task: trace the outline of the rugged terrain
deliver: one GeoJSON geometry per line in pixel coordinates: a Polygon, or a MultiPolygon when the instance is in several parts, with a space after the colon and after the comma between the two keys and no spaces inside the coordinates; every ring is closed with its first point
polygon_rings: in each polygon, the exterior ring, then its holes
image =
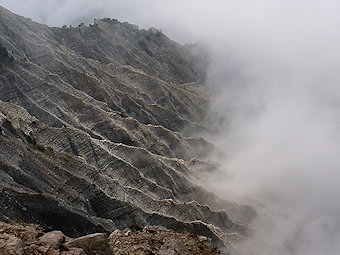
{"type": "Polygon", "coordinates": [[[210,238],[215,245],[232,245],[243,239],[247,232],[246,224],[255,214],[252,208],[223,200],[196,184],[195,178],[199,178],[198,169],[213,169],[213,165],[203,161],[207,152],[220,153],[214,146],[201,137],[189,136],[199,131],[210,131],[201,123],[208,103],[198,82],[204,80],[202,65],[198,65],[200,56],[193,53],[191,46],[182,46],[172,41],[156,29],[140,30],[136,26],[110,19],[96,20],[93,25],[87,26],[52,28],[14,14],[0,6],[0,204],[0,220],[19,219],[26,222],[35,222],[60,230],[72,237],[97,232],[109,232],[135,225],[142,227],[159,225],[178,231],[185,231],[210,238]],[[199,163],[202,167],[193,167],[199,163]]]}
{"type": "Polygon", "coordinates": [[[49,231],[37,225],[31,224],[22,225],[17,223],[11,224],[0,222],[0,255],[17,255],[21,254],[28,255],[105,255],[110,255],[114,254],[121,255],[132,254],[136,255],[149,254],[157,254],[161,255],[176,254],[184,255],[197,254],[210,255],[221,254],[216,248],[212,248],[209,239],[203,236],[196,236],[187,232],[177,232],[159,227],[150,227],[142,228],[135,226],[122,230],[116,230],[108,236],[104,233],[97,233],[75,238],[70,238],[66,236],[60,231],[49,231]]]}

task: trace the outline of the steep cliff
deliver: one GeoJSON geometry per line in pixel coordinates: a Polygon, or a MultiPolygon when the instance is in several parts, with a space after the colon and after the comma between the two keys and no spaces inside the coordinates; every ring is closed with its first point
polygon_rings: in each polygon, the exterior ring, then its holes
{"type": "Polygon", "coordinates": [[[135,26],[109,19],[98,20],[92,25],[73,28],[52,28],[16,15],[0,6],[0,40],[1,46],[0,67],[0,202],[0,220],[19,219],[43,224],[60,229],[68,235],[74,236],[99,231],[110,232],[133,225],[161,225],[177,231],[187,231],[212,238],[214,242],[228,244],[236,242],[246,235],[247,229],[243,224],[254,215],[254,211],[249,207],[222,200],[195,183],[196,169],[191,167],[194,158],[203,159],[206,151],[219,153],[212,144],[200,137],[189,137],[196,131],[207,130],[201,122],[208,104],[196,82],[205,78],[189,46],[185,47],[174,42],[155,29],[140,30],[135,26]]]}

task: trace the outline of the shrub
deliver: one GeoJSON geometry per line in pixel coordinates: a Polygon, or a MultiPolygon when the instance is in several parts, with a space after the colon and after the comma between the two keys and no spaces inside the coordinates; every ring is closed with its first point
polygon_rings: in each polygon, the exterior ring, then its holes
{"type": "Polygon", "coordinates": [[[2,46],[1,42],[0,45],[0,58],[2,59],[9,58],[9,56],[8,52],[6,48],[2,46]]]}
{"type": "Polygon", "coordinates": [[[9,55],[9,54],[6,48],[2,46],[1,42],[0,44],[0,59],[6,60],[10,60],[12,62],[14,60],[13,56],[9,55]]]}
{"type": "Polygon", "coordinates": [[[27,142],[33,145],[36,145],[36,139],[35,141],[34,137],[29,136],[31,135],[26,135],[25,138],[27,142]]]}
{"type": "Polygon", "coordinates": [[[45,147],[43,145],[39,144],[35,144],[34,148],[42,152],[46,151],[45,150],[45,147]]]}
{"type": "Polygon", "coordinates": [[[45,147],[42,145],[36,142],[35,138],[34,137],[29,135],[25,135],[25,138],[28,143],[31,144],[31,145],[33,148],[42,152],[45,152],[45,147]]]}

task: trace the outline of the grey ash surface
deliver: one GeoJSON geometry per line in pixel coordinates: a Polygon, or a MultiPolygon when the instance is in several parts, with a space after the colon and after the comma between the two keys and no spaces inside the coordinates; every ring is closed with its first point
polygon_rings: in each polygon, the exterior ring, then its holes
{"type": "Polygon", "coordinates": [[[139,30],[135,26],[109,19],[95,21],[94,25],[71,28],[52,28],[16,15],[0,6],[0,43],[13,59],[0,59],[0,205],[0,220],[16,219],[43,224],[62,230],[66,235],[75,236],[96,232],[110,232],[133,225],[160,225],[178,231],[188,231],[228,245],[243,239],[247,232],[245,224],[256,214],[252,208],[223,200],[194,183],[193,176],[197,174],[191,166],[192,159],[203,160],[206,152],[215,150],[214,146],[200,137],[188,137],[193,133],[207,130],[201,122],[209,101],[200,93],[201,87],[196,82],[205,79],[201,68],[195,64],[198,57],[191,53],[190,47],[177,44],[155,29],[139,30]]]}

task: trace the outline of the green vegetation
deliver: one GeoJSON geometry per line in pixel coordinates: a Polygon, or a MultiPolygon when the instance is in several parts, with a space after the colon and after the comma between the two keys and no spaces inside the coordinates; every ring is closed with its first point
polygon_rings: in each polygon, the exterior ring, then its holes
{"type": "Polygon", "coordinates": [[[43,153],[50,158],[53,158],[53,148],[52,148],[49,146],[45,148],[44,149],[43,153]]]}
{"type": "Polygon", "coordinates": [[[33,145],[36,145],[36,139],[35,141],[34,137],[29,136],[31,135],[26,135],[25,138],[27,142],[33,145]]]}
{"type": "Polygon", "coordinates": [[[37,143],[34,137],[29,135],[25,135],[25,138],[28,143],[31,144],[31,145],[33,148],[42,152],[45,152],[45,147],[42,145],[37,143]]]}
{"type": "Polygon", "coordinates": [[[40,144],[36,144],[35,147],[37,150],[44,152],[45,151],[45,147],[44,146],[40,144]]]}

